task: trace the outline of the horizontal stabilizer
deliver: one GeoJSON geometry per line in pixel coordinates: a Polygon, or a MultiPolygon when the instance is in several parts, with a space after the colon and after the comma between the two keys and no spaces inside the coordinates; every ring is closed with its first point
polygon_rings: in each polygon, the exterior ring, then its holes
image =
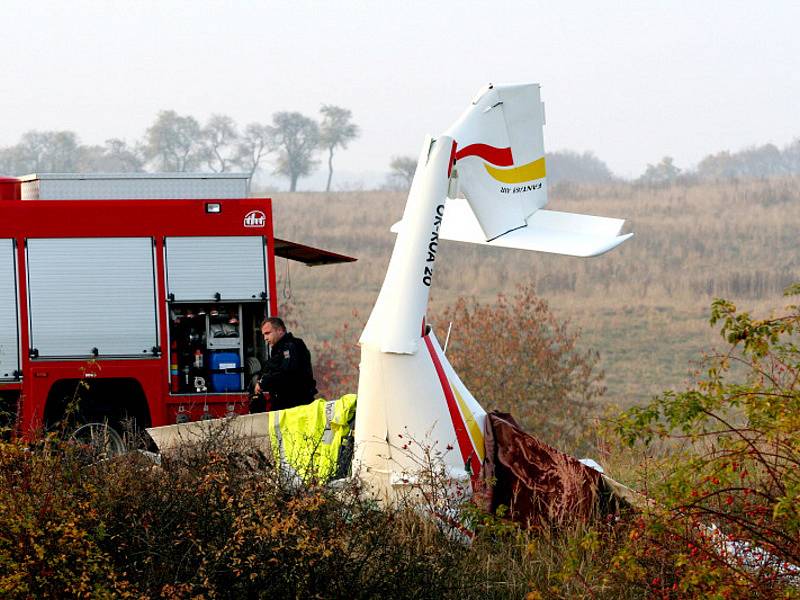
{"type": "MultiPolygon", "coordinates": [[[[481,244],[491,246],[544,252],[582,257],[596,256],[607,252],[633,236],[633,233],[619,235],[625,220],[540,209],[527,219],[527,225],[507,233],[487,243],[483,230],[466,200],[447,198],[439,239],[481,244]]],[[[395,224],[391,229],[396,233],[402,225],[402,221],[395,224]]]]}

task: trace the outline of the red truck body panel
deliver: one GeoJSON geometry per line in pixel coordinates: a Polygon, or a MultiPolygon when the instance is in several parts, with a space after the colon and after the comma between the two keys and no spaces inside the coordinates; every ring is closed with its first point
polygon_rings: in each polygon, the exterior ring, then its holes
{"type": "MultiPolygon", "coordinates": [[[[95,380],[109,378],[135,379],[145,393],[152,426],[175,423],[178,413],[183,413],[193,420],[207,416],[219,417],[232,412],[247,413],[248,399],[246,393],[173,394],[170,387],[169,308],[166,287],[164,251],[165,238],[172,236],[263,236],[266,242],[268,281],[268,312],[275,316],[278,312],[275,273],[275,241],[273,233],[272,203],[269,198],[161,200],[19,200],[19,181],[0,178],[0,239],[15,239],[21,374],[18,381],[0,382],[0,392],[20,391],[17,429],[26,436],[42,426],[46,400],[54,382],[61,380],[95,380]],[[153,239],[155,247],[156,300],[160,346],[152,357],[132,358],[62,359],[37,358],[30,355],[28,290],[25,241],[32,238],[148,237],[153,239]],[[259,211],[267,218],[254,221],[245,217],[255,211],[259,211]],[[207,212],[208,203],[220,206],[219,212],[207,212]]],[[[316,258],[321,263],[348,259],[332,253],[317,251],[316,258]]],[[[291,251],[303,253],[308,247],[281,241],[291,251]]]]}

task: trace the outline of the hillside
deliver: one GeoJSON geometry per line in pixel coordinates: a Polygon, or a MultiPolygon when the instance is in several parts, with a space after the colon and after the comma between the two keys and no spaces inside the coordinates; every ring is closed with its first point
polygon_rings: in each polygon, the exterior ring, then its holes
{"type": "MultiPolygon", "coordinates": [[[[607,399],[625,406],[640,403],[659,391],[681,385],[690,369],[689,361],[720,338],[707,324],[708,306],[714,297],[723,296],[752,308],[782,305],[782,288],[800,279],[800,254],[797,249],[797,232],[800,227],[800,177],[652,188],[626,183],[578,186],[562,184],[551,191],[550,209],[626,218],[635,238],[609,254],[589,260],[448,243],[441,244],[432,291],[432,312],[463,294],[488,301],[500,292],[511,293],[519,283],[535,282],[539,294],[549,301],[556,315],[583,329],[583,345],[599,349],[608,387],[607,399]]],[[[349,318],[358,329],[364,322],[380,288],[394,240],[388,227],[401,217],[406,194],[394,192],[276,194],[276,232],[278,236],[358,256],[359,262],[340,266],[305,268],[279,260],[279,302],[291,301],[300,320],[299,334],[312,341],[329,338],[349,318]]],[[[443,333],[448,324],[434,324],[443,333]]]]}

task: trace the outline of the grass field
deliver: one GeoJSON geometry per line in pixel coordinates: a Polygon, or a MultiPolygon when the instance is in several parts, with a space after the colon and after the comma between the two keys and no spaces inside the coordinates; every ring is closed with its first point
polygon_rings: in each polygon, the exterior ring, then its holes
{"type": "MultiPolygon", "coordinates": [[[[561,185],[551,192],[550,209],[624,218],[636,237],[605,256],[583,259],[505,250],[450,242],[441,244],[432,291],[431,312],[463,295],[486,301],[501,293],[512,294],[517,284],[534,282],[539,294],[549,302],[556,315],[582,329],[583,346],[599,349],[608,387],[607,400],[625,406],[641,402],[661,390],[681,386],[699,352],[720,340],[708,324],[708,308],[714,297],[726,297],[753,311],[783,304],[780,293],[791,282],[800,280],[800,253],[797,246],[797,232],[800,227],[800,177],[653,188],[623,183],[594,186],[561,185]]],[[[394,240],[388,227],[401,217],[406,194],[393,192],[275,194],[276,235],[359,257],[356,264],[308,268],[278,260],[279,302],[291,302],[301,323],[296,333],[311,341],[330,338],[344,320],[351,320],[357,330],[364,324],[382,282],[394,240]]],[[[443,331],[448,324],[433,324],[443,331]]]]}

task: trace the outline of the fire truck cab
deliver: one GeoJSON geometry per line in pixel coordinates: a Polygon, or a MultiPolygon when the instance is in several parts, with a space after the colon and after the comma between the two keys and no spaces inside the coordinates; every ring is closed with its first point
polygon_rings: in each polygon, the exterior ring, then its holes
{"type": "Polygon", "coordinates": [[[315,265],[351,261],[355,259],[274,237],[271,199],[248,197],[248,176],[237,174],[36,174],[17,178],[0,178],[0,408],[23,435],[60,422],[71,404],[84,424],[108,424],[120,431],[126,422],[140,428],[248,412],[248,383],[259,368],[265,350],[259,327],[262,318],[277,314],[275,256],[315,265]]]}

